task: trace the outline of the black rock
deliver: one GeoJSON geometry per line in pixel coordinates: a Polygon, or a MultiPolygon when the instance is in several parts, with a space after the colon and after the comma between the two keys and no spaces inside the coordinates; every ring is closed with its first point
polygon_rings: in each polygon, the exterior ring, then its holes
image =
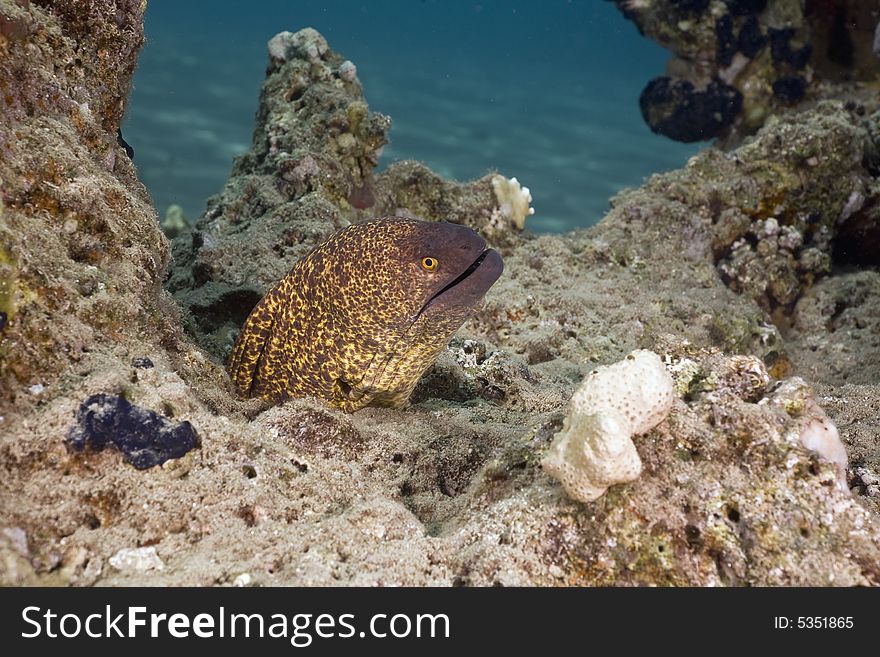
{"type": "Polygon", "coordinates": [[[758,21],[756,17],[750,16],[743,24],[740,30],[738,38],[738,50],[750,59],[754,58],[764,47],[767,43],[768,37],[762,33],[758,21]]]}
{"type": "Polygon", "coordinates": [[[803,68],[807,63],[812,53],[812,45],[808,43],[796,50],[793,50],[790,42],[795,33],[794,29],[790,27],[778,29],[769,28],[768,33],[771,46],[771,54],[773,61],[779,64],[788,64],[798,70],[803,68]]]}
{"type": "Polygon", "coordinates": [[[671,4],[680,10],[693,13],[701,13],[709,6],[709,0],[670,0],[671,4]]]}
{"type": "Polygon", "coordinates": [[[133,147],[128,144],[123,137],[122,133],[121,128],[117,128],[117,142],[124,150],[129,159],[133,161],[134,155],[134,151],[133,147]]]}
{"type": "Polygon", "coordinates": [[[142,369],[146,369],[153,368],[154,364],[150,358],[146,357],[140,357],[136,358],[133,358],[131,362],[131,367],[142,369]]]}
{"type": "Polygon", "coordinates": [[[813,48],[811,44],[807,44],[797,50],[790,50],[788,60],[789,64],[794,68],[799,70],[805,67],[812,53],[813,48]]]}
{"type": "Polygon", "coordinates": [[[652,131],[680,142],[692,142],[711,139],[721,134],[736,118],[742,108],[742,94],[736,89],[716,79],[703,90],[697,90],[690,81],[665,77],[660,77],[650,81],[640,96],[640,108],[644,119],[652,131]]]}
{"type": "Polygon", "coordinates": [[[725,67],[730,65],[738,47],[737,39],[734,33],[733,24],[733,20],[729,14],[725,14],[716,20],[715,25],[716,41],[717,39],[716,57],[717,61],[720,66],[725,67]]]}
{"type": "Polygon", "coordinates": [[[729,12],[734,15],[739,16],[754,14],[757,14],[764,10],[767,4],[767,0],[724,0],[729,12]]]}
{"type": "Polygon", "coordinates": [[[789,42],[794,34],[794,29],[790,27],[777,29],[772,27],[768,31],[771,47],[771,55],[774,62],[779,63],[783,63],[787,61],[787,55],[790,49],[789,42]]]}
{"type": "Polygon", "coordinates": [[[0,312],[0,330],[3,330],[6,326],[8,320],[8,316],[6,312],[0,312]]]}
{"type": "Polygon", "coordinates": [[[145,469],[182,456],[199,445],[198,434],[189,422],[175,422],[148,409],[133,405],[119,395],[100,393],[91,396],[82,403],[77,413],[77,424],[70,429],[66,438],[67,445],[74,450],[82,450],[88,447],[98,451],[109,445],[113,445],[122,452],[128,462],[138,469],[145,469]]]}
{"type": "Polygon", "coordinates": [[[786,102],[795,102],[801,99],[805,95],[807,83],[804,78],[797,76],[787,76],[780,78],[773,82],[772,87],[774,95],[786,102]]]}

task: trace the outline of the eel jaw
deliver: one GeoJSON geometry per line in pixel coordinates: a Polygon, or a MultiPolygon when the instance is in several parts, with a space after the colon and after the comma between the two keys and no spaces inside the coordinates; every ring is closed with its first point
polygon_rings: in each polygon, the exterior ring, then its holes
{"type": "Polygon", "coordinates": [[[454,292],[461,292],[460,299],[462,305],[473,306],[481,299],[503,271],[503,265],[500,255],[494,250],[486,247],[478,256],[473,263],[453,280],[433,295],[422,307],[414,318],[413,323],[419,319],[427,310],[451,297],[449,295],[454,292]]]}

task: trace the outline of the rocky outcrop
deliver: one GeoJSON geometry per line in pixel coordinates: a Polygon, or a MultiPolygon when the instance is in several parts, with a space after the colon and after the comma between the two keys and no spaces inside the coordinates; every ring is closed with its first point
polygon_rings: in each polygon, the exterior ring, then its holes
{"type": "Polygon", "coordinates": [[[176,312],[166,303],[161,287],[169,250],[148,195],[117,135],[143,34],[141,2],[86,1],[54,3],[4,0],[0,6],[0,179],[2,186],[0,234],[0,388],[0,417],[20,414],[44,400],[70,391],[76,379],[97,367],[108,354],[136,356],[153,348],[157,337],[175,331],[167,319],[176,312]]]}
{"type": "Polygon", "coordinates": [[[800,105],[811,105],[818,100],[838,97],[844,87],[850,97],[868,104],[870,112],[877,109],[876,96],[869,87],[880,69],[876,39],[880,4],[875,0],[827,0],[819,1],[783,0],[654,0],[650,2],[615,0],[623,15],[634,22],[639,31],[674,54],[667,65],[667,74],[648,82],[639,100],[643,117],[652,130],[676,140],[688,142],[720,138],[723,143],[733,146],[763,125],[768,118],[800,105]]]}

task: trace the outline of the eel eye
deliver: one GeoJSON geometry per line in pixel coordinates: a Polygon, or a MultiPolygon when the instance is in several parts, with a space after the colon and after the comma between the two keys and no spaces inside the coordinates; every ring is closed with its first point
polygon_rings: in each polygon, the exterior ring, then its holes
{"type": "Polygon", "coordinates": [[[438,264],[438,259],[431,257],[426,257],[421,260],[421,264],[423,268],[427,271],[433,271],[437,268],[438,264]]]}

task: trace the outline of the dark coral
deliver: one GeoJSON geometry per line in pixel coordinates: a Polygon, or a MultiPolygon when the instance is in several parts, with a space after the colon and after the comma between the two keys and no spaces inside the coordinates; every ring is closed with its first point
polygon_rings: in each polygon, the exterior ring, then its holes
{"type": "Polygon", "coordinates": [[[703,90],[697,89],[690,81],[660,76],[649,83],[640,96],[640,107],[644,120],[654,132],[682,142],[692,142],[711,139],[718,136],[733,123],[741,108],[742,96],[738,90],[718,80],[714,80],[703,90]]]}
{"type": "Polygon", "coordinates": [[[181,457],[199,445],[198,434],[189,422],[174,422],[148,409],[131,404],[121,396],[104,393],[98,393],[87,398],[81,405],[77,413],[77,424],[67,433],[66,442],[73,450],[82,450],[87,447],[100,451],[111,444],[124,454],[126,461],[138,469],[145,469],[161,464],[170,459],[181,457]]]}
{"type": "Polygon", "coordinates": [[[813,48],[811,44],[807,44],[796,50],[790,50],[788,61],[794,68],[799,70],[805,67],[811,57],[813,48]]]}
{"type": "Polygon", "coordinates": [[[709,0],[670,0],[671,4],[682,11],[694,13],[698,14],[703,12],[709,6],[709,0]]]}
{"type": "Polygon", "coordinates": [[[729,12],[734,15],[739,16],[757,14],[761,12],[766,8],[767,0],[724,0],[729,12]]]}
{"type": "Polygon", "coordinates": [[[774,62],[781,63],[787,61],[788,53],[790,49],[789,42],[794,35],[794,29],[790,27],[777,29],[771,28],[768,32],[771,44],[771,52],[774,62]]]}
{"type": "Polygon", "coordinates": [[[798,70],[805,67],[812,53],[812,45],[808,43],[797,49],[792,48],[791,41],[795,34],[795,30],[789,26],[785,28],[777,29],[770,28],[768,32],[771,46],[771,55],[774,62],[778,64],[787,64],[798,70]]]}
{"type": "Polygon", "coordinates": [[[719,65],[724,66],[729,66],[738,48],[738,43],[737,38],[734,32],[734,27],[732,18],[729,14],[725,14],[716,20],[715,29],[717,40],[716,58],[719,65]]]}
{"type": "Polygon", "coordinates": [[[751,16],[743,23],[738,36],[738,49],[748,58],[754,58],[764,47],[767,43],[768,39],[767,35],[761,31],[759,22],[755,16],[751,16]]]}
{"type": "Polygon", "coordinates": [[[742,114],[720,137],[717,145],[726,148],[734,147],[756,131],[769,117],[788,110],[800,102],[856,96],[870,98],[869,90],[880,73],[880,63],[874,43],[880,9],[880,0],[781,0],[772,3],[765,0],[714,0],[703,12],[685,12],[682,8],[687,2],[614,0],[628,20],[633,21],[641,33],[672,53],[667,70],[669,74],[699,86],[718,78],[742,93],[742,114]],[[774,93],[774,80],[795,75],[806,79],[809,94],[799,94],[799,83],[789,80],[776,86],[778,92],[774,93]],[[845,90],[838,85],[849,85],[845,90]]]}
{"type": "Polygon", "coordinates": [[[798,101],[805,95],[807,84],[805,78],[798,76],[786,76],[780,78],[773,82],[772,86],[774,95],[782,100],[786,102],[793,103],[798,101]]]}

